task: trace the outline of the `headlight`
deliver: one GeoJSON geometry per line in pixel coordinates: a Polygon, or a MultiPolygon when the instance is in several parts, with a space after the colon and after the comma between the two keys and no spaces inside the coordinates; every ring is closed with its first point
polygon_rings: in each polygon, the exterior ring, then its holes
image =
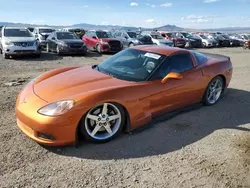
{"type": "Polygon", "coordinates": [[[58,116],[63,114],[69,111],[74,105],[74,101],[72,100],[62,100],[64,101],[60,101],[49,104],[39,109],[38,112],[39,113],[46,116],[58,116]]]}
{"type": "Polygon", "coordinates": [[[193,39],[192,39],[188,39],[192,42],[196,41],[193,39]]]}
{"type": "Polygon", "coordinates": [[[5,41],[5,45],[9,45],[7,46],[13,45],[13,42],[9,41],[5,41]]]}
{"type": "Polygon", "coordinates": [[[108,42],[102,40],[102,39],[99,41],[103,44],[108,44],[108,42]]]}

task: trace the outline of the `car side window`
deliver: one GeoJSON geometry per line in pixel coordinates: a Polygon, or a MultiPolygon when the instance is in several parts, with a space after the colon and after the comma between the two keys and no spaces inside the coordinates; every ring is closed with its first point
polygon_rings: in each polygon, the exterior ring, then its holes
{"type": "Polygon", "coordinates": [[[194,56],[198,65],[201,65],[207,62],[208,60],[208,58],[204,55],[198,52],[194,51],[192,51],[192,53],[194,56]]]}
{"type": "Polygon", "coordinates": [[[171,72],[182,73],[187,71],[193,68],[193,62],[191,56],[187,53],[180,53],[182,54],[177,54],[169,57],[165,60],[163,61],[161,65],[158,69],[153,75],[151,80],[161,79],[171,72]]]}

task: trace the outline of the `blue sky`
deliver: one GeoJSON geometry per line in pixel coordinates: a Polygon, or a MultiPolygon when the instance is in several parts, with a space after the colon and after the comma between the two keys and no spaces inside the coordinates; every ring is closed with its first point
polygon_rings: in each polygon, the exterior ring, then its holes
{"type": "Polygon", "coordinates": [[[250,0],[0,0],[0,21],[2,21],[41,24],[58,25],[70,25],[78,23],[103,24],[131,26],[153,27],[160,26],[167,24],[172,24],[187,28],[208,28],[250,26],[250,0]]]}

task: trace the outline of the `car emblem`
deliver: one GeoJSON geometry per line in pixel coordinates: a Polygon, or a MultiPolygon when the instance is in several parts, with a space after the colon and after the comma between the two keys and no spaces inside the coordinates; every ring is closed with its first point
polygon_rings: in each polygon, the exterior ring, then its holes
{"type": "Polygon", "coordinates": [[[27,103],[26,99],[24,98],[22,98],[20,102],[22,104],[27,103]]]}
{"type": "Polygon", "coordinates": [[[27,46],[26,43],[22,43],[23,48],[24,47],[27,46]]]}

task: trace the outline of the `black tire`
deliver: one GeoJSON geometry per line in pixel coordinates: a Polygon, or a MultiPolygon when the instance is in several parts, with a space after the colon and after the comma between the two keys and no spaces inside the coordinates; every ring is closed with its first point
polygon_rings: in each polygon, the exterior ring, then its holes
{"type": "Polygon", "coordinates": [[[203,104],[206,106],[210,106],[216,104],[220,99],[223,93],[225,88],[225,84],[224,81],[221,76],[217,76],[211,80],[207,87],[203,97],[203,104]],[[215,100],[217,101],[213,102],[209,101],[209,96],[210,88],[213,83],[217,81],[218,80],[222,85],[222,89],[220,94],[218,98],[218,99],[215,100]]]}
{"type": "Polygon", "coordinates": [[[1,53],[3,54],[3,58],[5,59],[9,59],[11,57],[5,53],[1,53]]]}
{"type": "Polygon", "coordinates": [[[99,44],[97,44],[96,47],[97,52],[100,54],[102,53],[101,49],[101,45],[99,44]]]}
{"type": "Polygon", "coordinates": [[[133,44],[135,43],[130,43],[129,46],[130,47],[136,46],[133,44]]]}
{"type": "MultiPolygon", "coordinates": [[[[113,105],[119,110],[121,117],[120,125],[118,130],[117,130],[115,134],[108,138],[104,139],[98,139],[91,137],[86,128],[85,122],[89,120],[85,119],[87,118],[88,113],[97,107],[94,107],[87,112],[82,118],[78,126],[78,130],[81,136],[82,136],[88,141],[96,143],[104,143],[114,139],[116,137],[121,133],[124,127],[125,123],[125,119],[126,117],[125,112],[122,106],[118,104],[114,103],[107,103],[113,105]]],[[[95,126],[97,126],[96,124],[95,126]]]]}
{"type": "Polygon", "coordinates": [[[61,54],[58,44],[56,47],[56,52],[58,55],[62,55],[61,54]]]}
{"type": "Polygon", "coordinates": [[[203,42],[202,44],[202,48],[206,48],[206,43],[203,42]]]}

